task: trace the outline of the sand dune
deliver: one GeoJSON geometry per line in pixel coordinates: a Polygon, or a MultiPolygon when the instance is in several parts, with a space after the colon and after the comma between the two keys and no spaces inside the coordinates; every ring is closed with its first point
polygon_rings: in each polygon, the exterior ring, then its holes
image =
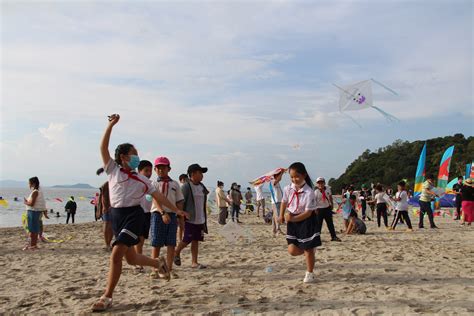
{"type": "MultiPolygon", "coordinates": [[[[378,229],[373,222],[368,224],[368,236],[342,236],[343,243],[330,242],[326,227],[323,228],[323,246],[318,248],[316,269],[317,283],[308,285],[302,283],[305,267],[302,257],[294,258],[287,254],[284,236],[273,239],[270,226],[262,224],[253,214],[241,217],[254,236],[253,242],[243,241],[233,246],[217,233],[220,227],[214,222],[210,222],[210,232],[201,248],[200,261],[207,265],[209,269],[196,271],[190,268],[190,251],[186,249],[182,255],[183,265],[175,269],[181,278],[168,282],[150,279],[147,273],[138,273],[125,263],[123,274],[115,293],[112,313],[165,314],[249,314],[268,313],[274,315],[292,314],[305,315],[369,315],[384,313],[403,315],[420,313],[472,315],[474,311],[474,228],[460,227],[459,223],[447,218],[437,218],[440,229],[435,231],[427,229],[405,234],[403,227],[395,232],[378,229]]],[[[56,238],[73,237],[64,243],[42,243],[39,251],[21,251],[25,238],[21,228],[0,228],[0,313],[80,314],[89,312],[91,304],[102,294],[106,281],[109,253],[104,251],[101,236],[101,222],[72,225],[46,225],[46,233],[56,238]]],[[[341,228],[341,220],[338,216],[336,223],[341,228]]],[[[145,252],[151,252],[148,245],[145,252]]]]}

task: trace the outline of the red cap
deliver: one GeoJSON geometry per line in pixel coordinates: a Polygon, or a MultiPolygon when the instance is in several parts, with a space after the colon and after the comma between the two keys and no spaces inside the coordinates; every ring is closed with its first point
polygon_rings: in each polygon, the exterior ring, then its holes
{"type": "Polygon", "coordinates": [[[155,166],[162,165],[170,166],[170,162],[168,158],[164,157],[159,157],[155,159],[154,164],[155,166]]]}

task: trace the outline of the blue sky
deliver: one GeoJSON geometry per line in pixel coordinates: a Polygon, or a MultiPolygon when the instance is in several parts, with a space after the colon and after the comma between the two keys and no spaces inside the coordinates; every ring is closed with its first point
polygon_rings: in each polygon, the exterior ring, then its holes
{"type": "Polygon", "coordinates": [[[211,186],[218,180],[244,183],[269,170],[298,161],[305,162],[312,176],[338,177],[346,166],[366,149],[376,150],[398,139],[416,140],[462,133],[467,136],[474,135],[473,76],[473,5],[471,1],[262,1],[255,4],[248,1],[114,2],[39,2],[3,1],[1,5],[1,91],[0,178],[21,180],[36,175],[46,184],[86,182],[96,185],[105,180],[93,174],[100,165],[98,146],[109,113],[121,113],[122,119],[112,135],[111,151],[121,142],[134,142],[144,160],[166,154],[171,160],[175,178],[191,163],[197,162],[210,168],[204,182],[211,186]],[[376,112],[370,109],[350,113],[361,124],[360,128],[338,112],[339,91],[331,84],[348,84],[373,77],[399,92],[397,97],[374,85],[374,104],[398,117],[402,122],[390,125],[376,112]]]}

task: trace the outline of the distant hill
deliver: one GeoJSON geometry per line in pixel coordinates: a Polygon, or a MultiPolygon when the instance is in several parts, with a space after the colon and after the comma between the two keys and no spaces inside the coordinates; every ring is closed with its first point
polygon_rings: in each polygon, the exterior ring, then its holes
{"type": "Polygon", "coordinates": [[[51,187],[53,188],[59,188],[76,189],[95,189],[95,188],[88,184],[78,183],[79,184],[69,185],[57,185],[51,187]]]}
{"type": "MultiPolygon", "coordinates": [[[[346,171],[337,179],[331,178],[328,183],[332,188],[334,193],[339,193],[344,185],[354,184],[358,189],[363,184],[380,183],[391,186],[395,189],[398,182],[403,179],[407,179],[409,188],[413,189],[415,175],[419,157],[425,141],[416,141],[412,142],[397,140],[394,143],[383,148],[379,148],[375,153],[367,149],[347,167],[346,171]]],[[[464,175],[465,171],[465,165],[474,159],[474,136],[466,138],[461,134],[456,134],[453,136],[441,137],[427,140],[426,173],[434,175],[437,179],[440,161],[445,150],[451,145],[455,146],[450,168],[450,180],[459,175],[464,175]]]]}
{"type": "Polygon", "coordinates": [[[5,188],[28,188],[28,181],[24,181],[8,180],[0,180],[0,187],[5,188]]]}

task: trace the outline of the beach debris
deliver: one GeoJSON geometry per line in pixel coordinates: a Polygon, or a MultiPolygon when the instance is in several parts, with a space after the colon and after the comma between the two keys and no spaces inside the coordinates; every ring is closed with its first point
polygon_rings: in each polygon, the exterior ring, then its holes
{"type": "Polygon", "coordinates": [[[265,272],[268,273],[272,273],[273,271],[273,267],[272,266],[268,266],[265,268],[265,272]]]}
{"type": "Polygon", "coordinates": [[[242,230],[240,226],[236,223],[232,221],[230,221],[225,225],[224,225],[220,231],[220,234],[230,243],[236,243],[238,239],[238,238],[242,236],[242,230]]]}
{"type": "Polygon", "coordinates": [[[363,127],[358,122],[345,112],[350,111],[356,111],[371,108],[376,110],[390,122],[399,122],[399,119],[392,115],[373,105],[372,82],[382,87],[386,90],[397,96],[399,95],[393,90],[378,81],[374,79],[368,79],[350,85],[344,86],[333,85],[340,90],[339,107],[340,112],[351,119],[354,123],[360,127],[363,127]]]}

